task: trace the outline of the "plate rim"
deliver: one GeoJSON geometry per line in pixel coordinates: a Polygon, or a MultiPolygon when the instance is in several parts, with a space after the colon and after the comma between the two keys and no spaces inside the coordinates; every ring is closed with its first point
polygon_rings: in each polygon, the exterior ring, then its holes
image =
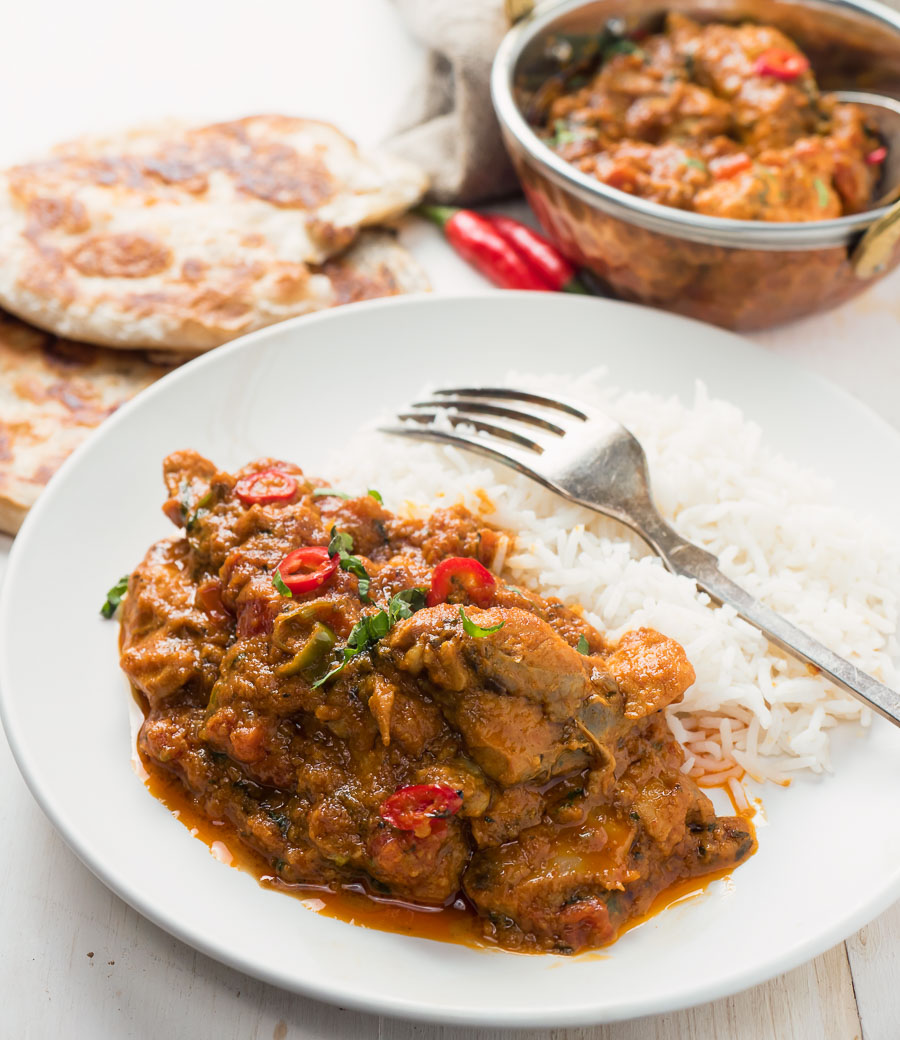
{"type": "MultiPolygon", "coordinates": [[[[16,765],[41,810],[77,858],[119,898],[164,931],[216,961],[285,990],[368,1013],[453,1025],[494,1027],[570,1027],[625,1020],[696,1006],[741,992],[799,966],[843,940],[900,899],[900,875],[882,890],[879,897],[841,918],[830,927],[754,968],[726,973],[715,983],[699,981],[673,999],[668,994],[652,995],[638,1006],[605,1010],[593,1004],[553,1010],[503,1008],[500,1013],[387,998],[378,1000],[320,980],[313,983],[244,958],[239,951],[224,950],[162,911],[152,900],[146,899],[127,880],[114,875],[79,844],[78,836],[54,807],[52,795],[35,772],[25,738],[17,723],[6,654],[0,654],[0,718],[16,765]]],[[[423,306],[428,308],[488,300],[503,308],[514,304],[508,293],[488,291],[431,294],[421,293],[363,302],[278,323],[242,337],[187,362],[138,394],[101,425],[68,457],[27,516],[12,547],[0,591],[0,633],[8,630],[13,616],[13,587],[33,534],[45,512],[51,508],[60,479],[88,453],[98,439],[108,437],[138,407],[179,380],[234,353],[251,350],[258,341],[291,334],[312,324],[341,322],[344,313],[423,306]]],[[[853,410],[861,412],[900,448],[900,431],[849,391],[791,359],[771,352],[742,336],[687,318],[620,301],[588,297],[564,297],[529,291],[516,296],[557,301],[550,306],[625,309],[719,335],[744,352],[765,354],[775,367],[827,388],[829,393],[843,398],[853,410]]]]}

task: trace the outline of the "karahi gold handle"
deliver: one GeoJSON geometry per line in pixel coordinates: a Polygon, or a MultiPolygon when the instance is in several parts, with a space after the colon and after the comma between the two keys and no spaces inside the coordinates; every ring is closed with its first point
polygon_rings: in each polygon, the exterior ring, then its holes
{"type": "Polygon", "coordinates": [[[504,7],[507,20],[510,25],[514,24],[530,14],[535,6],[535,0],[504,0],[504,7]]]}
{"type": "Polygon", "coordinates": [[[900,246],[900,200],[893,205],[891,209],[869,227],[853,251],[851,259],[855,274],[860,278],[865,280],[876,276],[888,268],[895,252],[900,246]]]}

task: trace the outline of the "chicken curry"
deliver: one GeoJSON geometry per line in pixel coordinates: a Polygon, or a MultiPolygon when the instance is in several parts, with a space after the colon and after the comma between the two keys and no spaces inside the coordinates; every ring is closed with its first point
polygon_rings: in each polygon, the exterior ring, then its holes
{"type": "Polygon", "coordinates": [[[488,941],[512,950],[572,953],[608,943],[674,883],[723,871],[742,862],[756,848],[752,827],[744,818],[717,816],[709,799],[683,771],[684,753],[669,729],[663,709],[680,698],[695,676],[680,645],[651,629],[638,629],[612,643],[568,606],[506,582],[490,570],[502,536],[460,507],[437,511],[425,521],[394,516],[375,490],[354,499],[311,479],[289,463],[266,458],[230,475],[190,450],[165,460],[166,513],[181,530],[180,537],[155,543],[129,578],[122,606],[121,663],[145,707],[138,748],[149,768],[165,773],[207,820],[225,820],[278,880],[289,885],[367,892],[374,900],[467,909],[488,941]]]}
{"type": "Polygon", "coordinates": [[[563,158],[609,186],[666,206],[728,219],[801,222],[828,219],[865,210],[875,193],[888,150],[872,128],[867,126],[861,109],[820,91],[810,64],[791,39],[774,27],[755,24],[701,24],[679,13],[670,13],[662,33],[621,35],[609,26],[583,59],[542,86],[535,115],[541,137],[563,158]]]}

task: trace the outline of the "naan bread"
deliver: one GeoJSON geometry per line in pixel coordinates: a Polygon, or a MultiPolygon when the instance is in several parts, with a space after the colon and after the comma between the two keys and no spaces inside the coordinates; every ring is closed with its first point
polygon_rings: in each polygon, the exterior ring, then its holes
{"type": "Polygon", "coordinates": [[[153,364],[137,352],[125,353],[59,339],[0,312],[0,530],[14,534],[49,479],[69,454],[116,408],[169,370],[165,365],[153,364]]]}
{"type": "Polygon", "coordinates": [[[0,306],[60,336],[116,347],[197,352],[281,320],[333,305],[328,285],[311,270],[352,244],[360,228],[401,214],[419,199],[427,184],[418,169],[399,159],[362,155],[348,138],[325,123],[271,114],[196,128],[167,125],[104,138],[83,138],[61,147],[47,158],[0,173],[0,306]]]}
{"type": "MultiPolygon", "coordinates": [[[[394,233],[384,229],[368,229],[362,231],[346,251],[319,266],[309,267],[309,279],[321,309],[376,298],[430,290],[430,284],[424,271],[415,259],[398,241],[394,233]]],[[[181,360],[188,356],[196,356],[197,350],[188,354],[158,349],[147,352],[153,360],[170,361],[174,358],[181,360]]]]}
{"type": "MultiPolygon", "coordinates": [[[[59,339],[0,311],[0,531],[14,533],[52,474],[97,425],[121,404],[171,369],[182,357],[155,351],[152,357],[137,351],[125,352],[59,339]]],[[[327,307],[368,299],[429,289],[424,272],[390,232],[367,229],[346,252],[311,270],[311,277],[327,307]]]]}

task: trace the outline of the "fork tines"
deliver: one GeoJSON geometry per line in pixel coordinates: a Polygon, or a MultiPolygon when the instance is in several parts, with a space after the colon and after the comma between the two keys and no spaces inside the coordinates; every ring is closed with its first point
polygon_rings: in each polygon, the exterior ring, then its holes
{"type": "Polygon", "coordinates": [[[413,403],[397,417],[401,422],[415,425],[381,427],[382,432],[455,444],[506,461],[517,461],[520,455],[542,455],[548,447],[547,438],[562,438],[567,432],[561,423],[574,420],[578,423],[587,421],[588,417],[582,410],[569,403],[518,390],[486,387],[469,387],[435,390],[431,398],[413,403]],[[555,412],[552,418],[515,408],[504,402],[529,405],[555,412]],[[484,417],[510,421],[520,427],[488,421],[484,417]],[[490,440],[501,441],[502,445],[492,446],[490,440]]]}

